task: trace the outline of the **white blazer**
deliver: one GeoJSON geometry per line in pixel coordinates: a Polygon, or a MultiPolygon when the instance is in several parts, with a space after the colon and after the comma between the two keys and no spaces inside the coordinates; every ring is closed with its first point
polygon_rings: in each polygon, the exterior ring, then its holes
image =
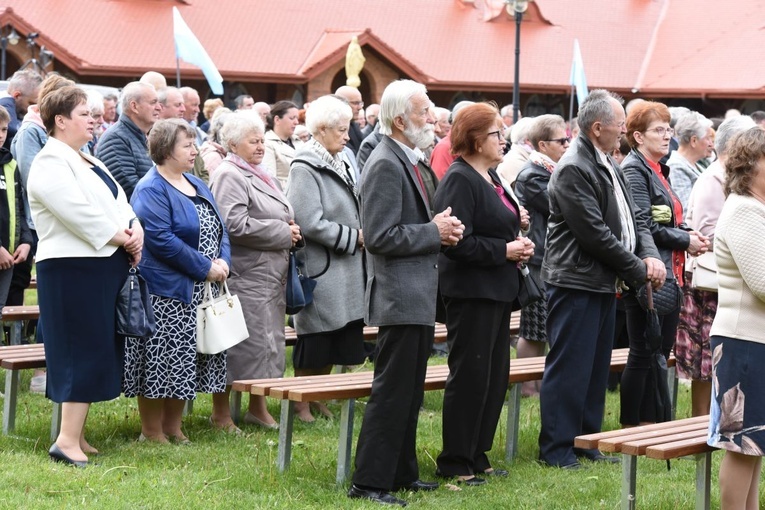
{"type": "Polygon", "coordinates": [[[76,257],[110,257],[119,247],[107,243],[121,229],[128,228],[130,220],[135,216],[123,190],[100,161],[94,157],[77,151],[53,137],[49,137],[45,145],[33,160],[29,175],[27,187],[30,207],[39,238],[36,260],[40,261],[51,258],[76,257]],[[82,164],[82,157],[104,170],[119,189],[116,200],[110,190],[96,173],[82,164]]]}

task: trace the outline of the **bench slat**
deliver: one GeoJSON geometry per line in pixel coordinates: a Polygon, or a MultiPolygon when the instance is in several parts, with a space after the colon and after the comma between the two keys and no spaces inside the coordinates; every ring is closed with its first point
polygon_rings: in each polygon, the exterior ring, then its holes
{"type": "Polygon", "coordinates": [[[686,439],[671,443],[667,443],[646,448],[645,455],[649,458],[661,460],[666,460],[680,457],[688,455],[694,455],[714,451],[717,449],[706,444],[707,439],[707,435],[705,434],[696,438],[686,439]]]}
{"type": "MultiPolygon", "coordinates": [[[[628,431],[629,434],[637,434],[637,433],[654,431],[666,429],[668,423],[658,423],[654,424],[624,429],[620,429],[575,437],[574,447],[579,448],[590,449],[597,448],[599,440],[609,439],[618,437],[628,431]]],[[[674,426],[680,426],[693,423],[708,423],[709,415],[702,416],[673,421],[674,426]]]]}
{"type": "Polygon", "coordinates": [[[659,438],[675,434],[690,432],[696,432],[706,430],[707,426],[707,422],[698,422],[676,425],[666,429],[638,432],[631,435],[626,435],[600,440],[597,446],[601,451],[614,453],[615,452],[631,453],[621,450],[624,443],[635,443],[639,441],[649,441],[658,442],[659,438]]]}
{"type": "Polygon", "coordinates": [[[653,446],[657,446],[663,444],[675,443],[679,441],[694,440],[702,437],[706,438],[706,426],[705,428],[693,430],[685,432],[666,434],[658,437],[626,442],[621,445],[621,452],[630,455],[644,455],[647,448],[653,446]]]}

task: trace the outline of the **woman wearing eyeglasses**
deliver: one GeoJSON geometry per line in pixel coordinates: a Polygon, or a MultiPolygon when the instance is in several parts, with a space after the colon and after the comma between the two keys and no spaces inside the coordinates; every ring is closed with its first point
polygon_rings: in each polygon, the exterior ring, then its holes
{"type": "Polygon", "coordinates": [[[492,444],[508,384],[509,358],[509,323],[511,310],[519,289],[518,262],[527,262],[533,254],[534,246],[530,239],[518,237],[520,229],[528,229],[528,213],[503,186],[494,168],[502,161],[505,141],[501,135],[502,121],[496,108],[484,102],[464,107],[456,114],[450,135],[453,152],[458,155],[438,187],[434,200],[436,211],[452,207],[452,213],[464,223],[463,239],[455,246],[446,248],[439,257],[440,286],[446,309],[447,341],[450,348],[448,361],[450,374],[445,387],[443,409],[443,449],[437,460],[437,475],[456,479],[468,485],[480,485],[486,482],[482,476],[507,476],[507,471],[493,468],[487,456],[492,444]]]}
{"type": "MultiPolygon", "coordinates": [[[[627,118],[627,136],[632,149],[622,164],[622,169],[629,183],[635,206],[637,219],[648,224],[657,248],[667,269],[667,280],[664,285],[682,285],[684,273],[684,254],[698,255],[707,251],[709,244],[707,237],[689,229],[683,222],[683,208],[678,197],[670,185],[670,169],[659,161],[669,152],[669,143],[674,131],[669,127],[670,115],[668,108],[662,103],[647,101],[634,106],[627,118]]],[[[646,344],[646,314],[633,294],[628,294],[624,296],[630,347],[627,364],[621,379],[621,425],[628,427],[657,421],[654,403],[655,384],[649,374],[652,353],[646,344]]],[[[662,338],[661,351],[667,358],[675,341],[680,308],[660,317],[662,338]]]]}
{"type": "Polygon", "coordinates": [[[667,162],[673,176],[672,183],[673,189],[679,198],[684,208],[686,208],[690,194],[694,184],[702,172],[702,168],[698,167],[696,163],[713,155],[715,132],[712,127],[712,121],[697,112],[689,112],[678,119],[675,127],[679,146],[677,150],[672,152],[667,162]]]}
{"type": "MultiPolygon", "coordinates": [[[[528,136],[535,150],[530,154],[528,163],[523,167],[516,180],[514,187],[519,202],[529,210],[530,226],[529,237],[536,247],[534,255],[528,262],[529,271],[542,286],[543,284],[540,276],[549,214],[549,200],[547,187],[554,168],[569,146],[571,139],[567,137],[564,119],[558,115],[547,114],[536,117],[531,125],[528,136]]],[[[517,357],[522,358],[539,356],[544,356],[547,341],[546,328],[547,308],[545,299],[522,308],[520,330],[517,347],[517,357]]],[[[540,381],[523,382],[522,396],[538,396],[540,381]]]]}

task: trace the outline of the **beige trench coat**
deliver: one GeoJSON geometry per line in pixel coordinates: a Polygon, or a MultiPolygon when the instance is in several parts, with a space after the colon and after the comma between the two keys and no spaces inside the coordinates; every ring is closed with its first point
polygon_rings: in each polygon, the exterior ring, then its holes
{"type": "Polygon", "coordinates": [[[285,288],[288,266],[288,256],[292,241],[288,222],[294,218],[293,210],[283,193],[272,188],[249,170],[237,167],[231,160],[225,159],[213,174],[210,186],[229,233],[231,245],[231,272],[228,282],[230,291],[238,296],[242,304],[250,338],[228,350],[228,366],[227,383],[231,384],[233,380],[282,377],[285,365],[285,339],[284,332],[285,306],[285,288]]]}

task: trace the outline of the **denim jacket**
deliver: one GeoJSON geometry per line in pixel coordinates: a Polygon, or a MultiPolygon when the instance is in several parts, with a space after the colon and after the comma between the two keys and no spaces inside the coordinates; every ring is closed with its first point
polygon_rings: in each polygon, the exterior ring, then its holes
{"type": "MultiPolygon", "coordinates": [[[[197,212],[193,203],[164,179],[154,166],[138,183],[130,201],[138,217],[142,220],[145,236],[140,269],[148,284],[150,294],[176,299],[187,304],[191,302],[194,283],[204,281],[212,264],[211,260],[198,252],[200,226],[197,212]]],[[[211,203],[223,226],[223,233],[219,257],[230,265],[230,244],[224,221],[210,191],[202,180],[186,172],[184,175],[196,190],[199,197],[211,203]]]]}

